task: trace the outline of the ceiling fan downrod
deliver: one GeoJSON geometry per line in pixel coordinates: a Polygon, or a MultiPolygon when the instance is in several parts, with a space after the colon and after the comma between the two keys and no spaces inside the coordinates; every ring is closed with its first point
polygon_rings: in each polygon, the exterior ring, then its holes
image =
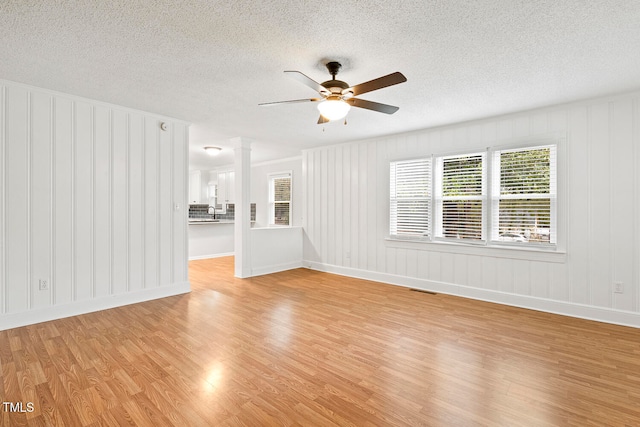
{"type": "Polygon", "coordinates": [[[329,72],[332,76],[333,81],[337,79],[335,78],[339,71],[342,65],[338,62],[332,61],[326,64],[326,66],[329,72]]]}

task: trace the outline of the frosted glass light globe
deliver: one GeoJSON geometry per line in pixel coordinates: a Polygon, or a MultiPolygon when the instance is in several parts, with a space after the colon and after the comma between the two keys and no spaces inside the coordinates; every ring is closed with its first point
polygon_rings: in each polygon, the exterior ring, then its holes
{"type": "Polygon", "coordinates": [[[347,103],[341,100],[326,100],[320,103],[319,103],[317,108],[322,116],[329,120],[337,120],[341,119],[345,117],[349,111],[351,106],[347,103]]]}

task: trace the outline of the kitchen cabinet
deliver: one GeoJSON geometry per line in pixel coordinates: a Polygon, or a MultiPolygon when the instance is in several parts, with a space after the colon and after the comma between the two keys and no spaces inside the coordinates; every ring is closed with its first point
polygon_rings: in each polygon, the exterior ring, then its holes
{"type": "Polygon", "coordinates": [[[189,171],[189,204],[197,204],[201,203],[202,187],[201,170],[189,171]]]}
{"type": "MultiPolygon", "coordinates": [[[[235,175],[234,171],[222,171],[218,172],[217,187],[217,205],[225,205],[231,203],[235,203],[234,191],[235,181],[235,175]]],[[[226,209],[226,206],[219,206],[223,209],[226,209]]]]}

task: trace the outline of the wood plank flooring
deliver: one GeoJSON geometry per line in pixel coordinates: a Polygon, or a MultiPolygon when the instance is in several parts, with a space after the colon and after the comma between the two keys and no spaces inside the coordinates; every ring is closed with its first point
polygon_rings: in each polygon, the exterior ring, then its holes
{"type": "Polygon", "coordinates": [[[192,293],[0,332],[0,401],[9,403],[0,407],[0,426],[123,426],[415,426],[640,426],[640,330],[576,319],[442,295],[432,295],[392,286],[302,269],[244,280],[233,278],[233,258],[190,262],[192,293]],[[33,403],[32,413],[27,410],[28,401],[33,403]]]}

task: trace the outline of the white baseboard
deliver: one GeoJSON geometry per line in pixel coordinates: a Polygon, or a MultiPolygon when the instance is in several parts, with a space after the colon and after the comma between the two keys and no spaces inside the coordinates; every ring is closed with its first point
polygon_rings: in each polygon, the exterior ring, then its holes
{"type": "Polygon", "coordinates": [[[197,256],[192,256],[188,257],[189,261],[194,260],[208,259],[215,258],[231,256],[233,256],[236,254],[233,252],[230,252],[226,253],[221,253],[205,255],[197,256]]]}
{"type": "Polygon", "coordinates": [[[310,261],[303,261],[304,266],[311,269],[341,275],[405,287],[458,296],[490,302],[551,313],[607,323],[640,328],[640,313],[554,300],[536,297],[512,294],[500,291],[481,289],[449,283],[389,274],[327,264],[310,261]]]}
{"type": "Polygon", "coordinates": [[[157,287],[129,293],[109,296],[91,300],[86,300],[49,307],[31,310],[24,312],[7,314],[0,316],[0,330],[10,329],[34,324],[103,310],[136,303],[182,294],[190,292],[191,288],[189,282],[184,282],[167,286],[157,287]]]}
{"type": "Polygon", "coordinates": [[[272,265],[263,267],[253,268],[251,270],[251,276],[257,276],[275,273],[288,270],[304,267],[302,261],[294,261],[296,262],[285,263],[276,265],[272,265]]]}

